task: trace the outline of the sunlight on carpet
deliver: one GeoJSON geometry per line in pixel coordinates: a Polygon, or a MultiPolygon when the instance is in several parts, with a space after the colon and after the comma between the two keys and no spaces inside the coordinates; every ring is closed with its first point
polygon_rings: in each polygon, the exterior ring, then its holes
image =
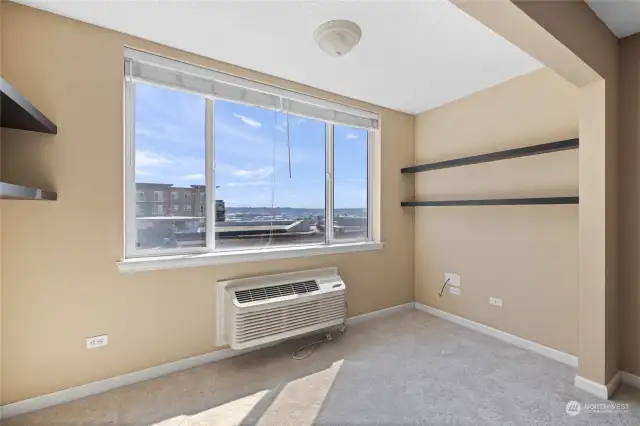
{"type": "Polygon", "coordinates": [[[149,426],[205,426],[230,426],[239,425],[247,415],[269,391],[265,390],[256,393],[193,415],[180,415],[149,426]]]}
{"type": "MultiPolygon", "coordinates": [[[[277,395],[273,402],[262,415],[258,423],[259,426],[301,426],[312,425],[342,365],[343,360],[335,362],[327,369],[297,379],[287,383],[277,395]]],[[[247,416],[271,390],[264,390],[192,415],[180,415],[148,426],[239,426],[247,416]]]]}
{"type": "Polygon", "coordinates": [[[342,365],[344,360],[335,361],[332,366],[325,370],[305,376],[290,382],[284,387],[275,400],[259,421],[258,426],[301,426],[312,425],[342,365]]]}

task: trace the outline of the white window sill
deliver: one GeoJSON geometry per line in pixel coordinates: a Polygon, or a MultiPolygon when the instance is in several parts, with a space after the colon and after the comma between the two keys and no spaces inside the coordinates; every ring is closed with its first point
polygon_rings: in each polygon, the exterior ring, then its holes
{"type": "Polygon", "coordinates": [[[134,272],[204,266],[235,263],[282,259],[320,255],[376,250],[383,248],[383,243],[367,241],[368,242],[355,242],[339,244],[303,246],[289,246],[266,249],[258,249],[231,251],[212,253],[176,255],[127,259],[116,263],[120,272],[134,272]]]}

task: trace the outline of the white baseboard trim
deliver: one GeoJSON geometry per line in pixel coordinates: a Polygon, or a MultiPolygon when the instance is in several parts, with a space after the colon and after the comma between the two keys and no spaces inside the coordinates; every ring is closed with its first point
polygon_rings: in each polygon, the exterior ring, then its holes
{"type": "Polygon", "coordinates": [[[621,382],[629,385],[635,388],[640,389],[640,377],[638,376],[625,371],[621,371],[621,382]]]}
{"type": "Polygon", "coordinates": [[[409,302],[409,303],[398,305],[367,313],[347,318],[347,325],[353,325],[380,317],[385,316],[396,313],[406,311],[410,311],[415,309],[414,302],[409,302]]]}
{"type": "MultiPolygon", "coordinates": [[[[6,419],[30,412],[61,404],[128,385],[152,379],[202,365],[241,355],[281,343],[278,342],[241,350],[224,349],[164,364],[106,379],[13,403],[0,406],[0,420],[6,419]]],[[[404,304],[348,318],[348,324],[354,324],[402,311],[414,310],[414,302],[404,304]]]]}
{"type": "Polygon", "coordinates": [[[416,309],[423,311],[479,332],[496,338],[510,344],[535,352],[539,354],[570,366],[576,368],[578,367],[578,357],[554,349],[522,338],[505,332],[473,321],[423,304],[416,302],[415,305],[416,309]]]}
{"type": "Polygon", "coordinates": [[[617,390],[621,382],[622,376],[622,372],[618,371],[610,381],[605,385],[593,381],[578,375],[577,374],[574,380],[574,385],[578,388],[592,395],[604,400],[608,400],[611,395],[617,390]]]}

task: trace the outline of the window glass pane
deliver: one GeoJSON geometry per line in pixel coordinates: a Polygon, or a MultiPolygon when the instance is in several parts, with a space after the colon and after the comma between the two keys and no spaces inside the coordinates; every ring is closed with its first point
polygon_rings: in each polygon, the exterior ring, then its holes
{"type": "Polygon", "coordinates": [[[281,245],[324,243],[325,167],[325,122],[285,114],[257,107],[216,100],[214,108],[214,122],[216,217],[215,237],[216,250],[225,250],[267,247],[281,245]]]}
{"type": "Polygon", "coordinates": [[[135,164],[137,249],[161,249],[173,248],[204,247],[206,242],[204,214],[200,214],[201,209],[191,204],[201,199],[199,195],[205,192],[205,100],[200,96],[144,84],[137,84],[135,100],[135,164]]]}
{"type": "Polygon", "coordinates": [[[334,240],[347,239],[368,239],[368,216],[367,212],[368,198],[367,184],[368,174],[368,152],[367,148],[368,140],[368,134],[366,129],[334,125],[334,209],[333,214],[334,240]]]}

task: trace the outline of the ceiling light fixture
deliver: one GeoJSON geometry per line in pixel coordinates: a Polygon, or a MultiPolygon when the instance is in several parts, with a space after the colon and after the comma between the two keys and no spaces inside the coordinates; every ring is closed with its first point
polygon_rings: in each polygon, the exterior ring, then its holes
{"type": "Polygon", "coordinates": [[[314,32],[315,41],[324,52],[331,56],[343,56],[350,52],[360,41],[362,34],[361,28],[353,22],[346,20],[332,20],[320,25],[314,32]]]}

